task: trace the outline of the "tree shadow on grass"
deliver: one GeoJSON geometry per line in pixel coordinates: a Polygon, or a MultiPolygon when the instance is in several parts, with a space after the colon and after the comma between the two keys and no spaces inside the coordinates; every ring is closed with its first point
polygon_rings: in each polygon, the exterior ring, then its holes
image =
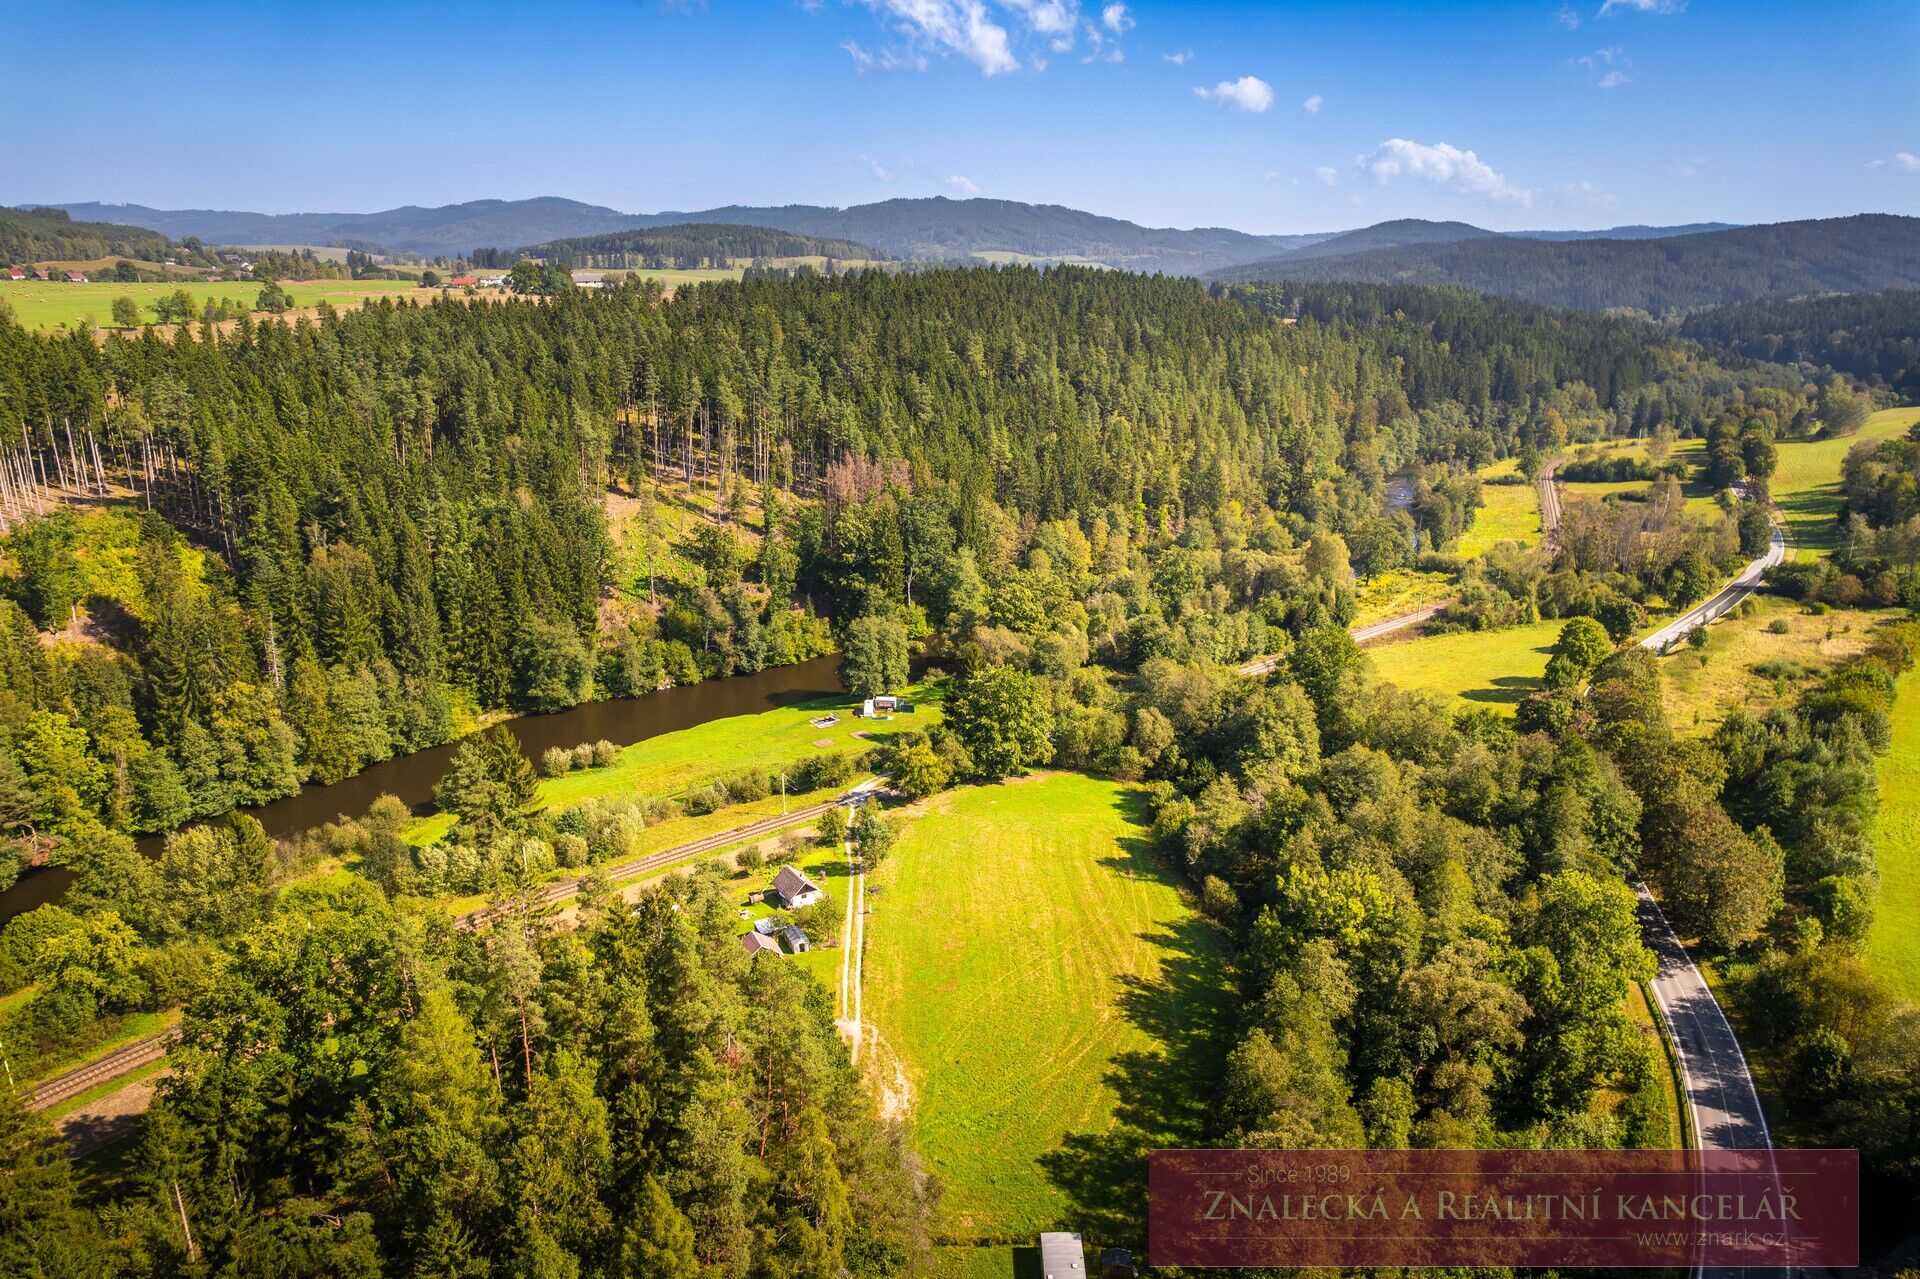
{"type": "Polygon", "coordinates": [[[1482,703],[1516,705],[1529,693],[1543,687],[1543,682],[1540,677],[1528,676],[1501,676],[1488,681],[1488,687],[1465,690],[1459,695],[1465,700],[1482,703]]]}
{"type": "MultiPolygon", "coordinates": [[[[1147,1159],[1150,1150],[1205,1144],[1210,1134],[1209,1117],[1223,1062],[1231,998],[1214,928],[1199,917],[1190,917],[1158,927],[1140,937],[1160,952],[1160,972],[1152,979],[1122,974],[1113,1004],[1127,1022],[1157,1044],[1156,1049],[1127,1051],[1115,1056],[1105,1080],[1118,1099],[1110,1128],[1069,1135],[1059,1148],[1038,1159],[1043,1172],[1068,1201],[1061,1227],[1081,1232],[1093,1244],[1145,1247],[1147,1159]]],[[[1122,840],[1125,856],[1112,859],[1124,873],[1166,879],[1145,839],[1122,840]]]]}

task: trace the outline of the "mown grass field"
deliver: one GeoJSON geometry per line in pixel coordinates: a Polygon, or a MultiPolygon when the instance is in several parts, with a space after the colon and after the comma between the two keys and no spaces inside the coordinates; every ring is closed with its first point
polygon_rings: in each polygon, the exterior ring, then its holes
{"type": "MultiPolygon", "coordinates": [[[[941,1235],[960,1240],[1023,1235],[1069,1223],[1113,1240],[1143,1240],[1145,1151],[1198,1139],[1218,1072],[1219,1032],[1228,997],[1212,927],[1192,914],[1145,838],[1143,808],[1127,787],[1075,774],[1050,774],[1015,782],[945,793],[911,813],[894,852],[871,877],[864,1006],[879,1038],[869,1062],[908,1119],[917,1148],[945,1186],[941,1235]]],[[[991,1273],[1000,1251],[946,1257],[963,1273],[991,1273]]]]}
{"type": "Polygon", "coordinates": [[[1863,429],[1850,437],[1778,444],[1778,463],[1770,486],[1773,500],[1780,509],[1797,559],[1828,554],[1837,543],[1838,531],[1834,521],[1841,503],[1840,480],[1846,455],[1861,442],[1885,440],[1904,434],[1920,417],[1920,408],[1885,409],[1872,415],[1863,429]]]}
{"type": "Polygon", "coordinates": [[[1454,547],[1457,553],[1466,557],[1478,556],[1498,543],[1508,541],[1531,545],[1538,542],[1542,532],[1537,492],[1532,484],[1483,484],[1481,490],[1483,504],[1476,513],[1474,522],[1454,547]]]}
{"type": "Polygon", "coordinates": [[[1811,681],[1837,663],[1866,649],[1876,623],[1901,615],[1898,610],[1838,610],[1816,617],[1796,603],[1777,596],[1758,594],[1750,598],[1755,610],[1748,616],[1733,614],[1715,621],[1708,629],[1705,648],[1683,645],[1656,661],[1663,675],[1662,698],[1670,722],[1677,733],[1710,732],[1737,706],[1759,713],[1793,697],[1811,681]],[[1804,674],[1770,664],[1787,663],[1804,669],[1804,674]],[[1785,624],[1786,633],[1774,633],[1774,624],[1785,624]]]}
{"type": "MultiPolygon", "coordinates": [[[[150,283],[10,281],[0,283],[0,300],[12,307],[18,322],[30,330],[77,326],[84,321],[98,327],[111,326],[114,299],[129,296],[140,306],[143,322],[155,321],[153,302],[183,288],[201,305],[210,300],[230,299],[251,309],[262,285],[249,281],[150,283]]],[[[381,280],[343,281],[287,282],[282,285],[297,307],[313,307],[324,301],[342,309],[359,305],[371,296],[416,295],[423,299],[435,295],[410,281],[381,280]]]]}
{"type": "Polygon", "coordinates": [[[1384,644],[1367,650],[1379,679],[1407,690],[1429,690],[1447,695],[1465,706],[1488,707],[1508,714],[1528,692],[1538,687],[1563,621],[1547,621],[1500,631],[1470,632],[1431,636],[1384,644]]]}
{"type": "Polygon", "coordinates": [[[1875,824],[1875,843],[1881,882],[1877,911],[1867,947],[1872,969],[1907,999],[1920,999],[1920,673],[1909,672],[1899,680],[1891,749],[1879,760],[1880,809],[1875,824]]]}

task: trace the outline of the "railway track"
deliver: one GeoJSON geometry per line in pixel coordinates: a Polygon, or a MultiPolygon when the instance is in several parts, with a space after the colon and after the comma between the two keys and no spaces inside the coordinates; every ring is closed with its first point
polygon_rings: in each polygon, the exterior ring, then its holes
{"type": "MultiPolygon", "coordinates": [[[[829,809],[878,786],[878,777],[854,786],[846,795],[806,806],[668,848],[609,870],[604,877],[614,885],[630,883],[678,862],[752,840],[816,819],[829,809]]],[[[37,1111],[48,1109],[102,1084],[118,1079],[164,1057],[181,1032],[175,1027],[132,1042],[76,1068],[43,1082],[27,1094],[27,1109],[37,1111]]],[[[581,881],[578,877],[551,884],[530,899],[535,908],[557,905],[577,895],[581,881]]],[[[484,907],[456,916],[456,926],[469,930],[484,926],[500,907],[484,907]]]]}
{"type": "Polygon", "coordinates": [[[88,1091],[100,1084],[110,1082],[162,1058],[181,1033],[176,1026],[131,1042],[111,1052],[48,1080],[33,1088],[26,1096],[26,1109],[33,1111],[43,1111],[88,1091]]]}

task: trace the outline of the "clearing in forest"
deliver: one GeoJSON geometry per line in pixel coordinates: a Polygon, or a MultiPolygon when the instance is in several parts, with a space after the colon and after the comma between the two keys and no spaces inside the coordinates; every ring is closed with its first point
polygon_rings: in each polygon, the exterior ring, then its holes
{"type": "Polygon", "coordinates": [[[1405,690],[1427,690],[1445,694],[1469,706],[1491,708],[1508,714],[1527,693],[1541,686],[1546,665],[1564,622],[1554,620],[1501,630],[1434,635],[1383,645],[1367,650],[1379,679],[1405,690]]]}
{"type": "Polygon", "coordinates": [[[1880,806],[1874,829],[1881,892],[1868,942],[1869,967],[1904,999],[1920,999],[1920,674],[1911,671],[1899,679],[1891,749],[1878,760],[1880,806]]]}
{"type": "Polygon", "coordinates": [[[1190,910],[1146,838],[1144,808],[1135,792],[1112,781],[1062,773],[942,794],[908,819],[894,852],[869,878],[865,996],[866,1015],[879,1040],[869,1061],[892,1090],[905,1083],[909,1121],[919,1150],[944,1187],[942,1234],[957,1239],[1014,1235],[1065,1226],[1115,1241],[1144,1239],[1145,1152],[1203,1138],[1229,995],[1212,928],[1190,910]]]}

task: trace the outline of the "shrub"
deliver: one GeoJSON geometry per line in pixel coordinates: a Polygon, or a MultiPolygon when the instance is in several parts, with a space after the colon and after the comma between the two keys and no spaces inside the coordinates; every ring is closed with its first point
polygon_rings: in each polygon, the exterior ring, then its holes
{"type": "Polygon", "coordinates": [[[684,798],[684,811],[691,815],[703,815],[711,813],[726,806],[729,801],[728,793],[725,787],[716,781],[695,787],[689,790],[684,798]]]}
{"type": "Polygon", "coordinates": [[[590,848],[587,840],[578,835],[562,833],[555,836],[553,843],[554,856],[560,866],[571,869],[579,868],[588,864],[590,857],[590,848]]]}
{"type": "Polygon", "coordinates": [[[559,747],[549,747],[541,754],[541,771],[544,776],[557,777],[565,774],[573,769],[573,754],[567,750],[559,747]]]}
{"type": "Polygon", "coordinates": [[[771,790],[767,774],[755,771],[745,771],[725,779],[722,785],[731,803],[747,803],[766,798],[771,790]]]}
{"type": "Polygon", "coordinates": [[[1777,635],[1789,634],[1791,627],[1789,621],[1783,617],[1776,617],[1770,621],[1767,628],[1770,633],[1777,635]]]}
{"type": "Polygon", "coordinates": [[[571,755],[571,765],[576,770],[585,770],[594,767],[594,745],[587,743],[582,743],[573,748],[571,755]]]}
{"type": "Polygon", "coordinates": [[[618,748],[610,741],[606,739],[601,739],[592,744],[592,762],[594,767],[607,767],[614,763],[618,755],[618,748]]]}
{"type": "Polygon", "coordinates": [[[1230,923],[1238,914],[1240,906],[1237,894],[1226,881],[1215,875],[1207,875],[1203,883],[1202,892],[1202,908],[1204,913],[1217,922],[1230,923]]]}
{"type": "Polygon", "coordinates": [[[765,863],[765,858],[758,845],[751,845],[736,854],[735,864],[738,869],[748,871],[759,870],[765,863]]]}

